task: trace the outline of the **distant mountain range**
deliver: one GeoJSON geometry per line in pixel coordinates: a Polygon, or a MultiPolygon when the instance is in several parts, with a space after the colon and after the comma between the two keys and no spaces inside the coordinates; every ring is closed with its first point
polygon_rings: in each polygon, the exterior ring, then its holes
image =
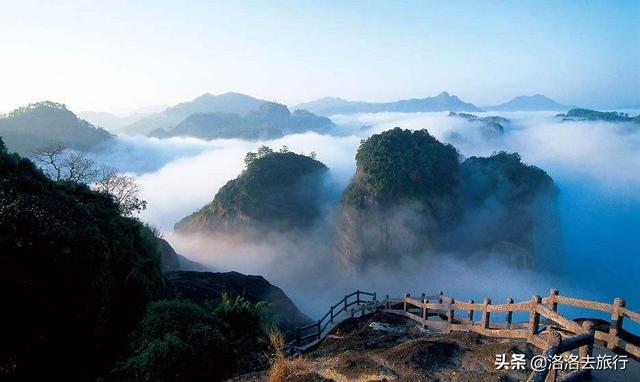
{"type": "Polygon", "coordinates": [[[459,111],[478,112],[483,110],[472,104],[462,101],[456,96],[443,92],[436,96],[419,99],[402,100],[391,102],[380,102],[380,103],[356,101],[349,101],[335,97],[329,97],[297,105],[294,109],[305,109],[319,115],[329,116],[335,114],[364,113],[387,112],[422,112],[459,111]]]}
{"type": "Polygon", "coordinates": [[[269,102],[264,102],[258,106],[257,110],[242,114],[229,112],[201,113],[192,114],[173,128],[167,129],[157,129],[151,132],[150,136],[161,138],[177,136],[190,136],[203,139],[236,138],[252,140],[259,139],[272,139],[281,137],[288,134],[302,133],[308,131],[314,131],[320,133],[327,133],[334,125],[329,118],[318,116],[305,110],[296,110],[292,114],[285,105],[269,102]]]}
{"type": "Polygon", "coordinates": [[[518,96],[504,103],[498,105],[482,107],[488,111],[503,111],[507,112],[516,111],[564,111],[570,109],[572,106],[563,105],[550,98],[539,94],[528,96],[518,96]]]}
{"type": "Polygon", "coordinates": [[[96,126],[104,128],[111,132],[115,133],[122,128],[132,124],[152,114],[160,113],[169,107],[165,105],[154,105],[136,109],[136,110],[126,114],[116,114],[108,112],[92,111],[82,111],[77,113],[78,117],[86,120],[96,126]]]}
{"type": "Polygon", "coordinates": [[[170,129],[194,114],[199,113],[231,113],[244,115],[252,111],[256,111],[266,101],[238,93],[225,93],[217,96],[209,93],[205,93],[191,101],[181,103],[169,108],[162,112],[150,115],[122,128],[120,132],[131,135],[146,135],[157,129],[170,129]]]}
{"type": "Polygon", "coordinates": [[[54,143],[59,143],[74,149],[87,150],[114,137],[103,128],[97,128],[87,121],[80,119],[63,104],[45,101],[19,108],[0,118],[0,134],[9,150],[17,152],[23,155],[27,155],[32,151],[54,143]]]}

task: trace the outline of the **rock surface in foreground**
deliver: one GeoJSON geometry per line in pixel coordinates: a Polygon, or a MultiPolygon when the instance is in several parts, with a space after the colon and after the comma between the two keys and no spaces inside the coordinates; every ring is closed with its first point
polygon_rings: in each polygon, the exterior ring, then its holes
{"type": "MultiPolygon", "coordinates": [[[[521,381],[527,379],[531,370],[496,370],[495,363],[496,354],[506,354],[508,360],[513,353],[525,354],[527,360],[537,353],[535,348],[524,341],[488,338],[471,332],[434,333],[426,332],[418,328],[414,322],[403,317],[388,314],[378,313],[366,319],[347,321],[321,343],[318,348],[304,356],[304,362],[298,362],[294,375],[287,376],[286,381],[490,381],[521,381]],[[380,330],[379,327],[396,328],[393,330],[380,330]]],[[[266,373],[236,379],[241,381],[260,380],[267,380],[266,373]]]]}

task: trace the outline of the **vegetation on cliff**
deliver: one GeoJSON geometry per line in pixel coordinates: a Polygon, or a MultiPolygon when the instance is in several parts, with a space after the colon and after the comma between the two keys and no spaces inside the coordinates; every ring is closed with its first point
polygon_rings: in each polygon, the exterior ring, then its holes
{"type": "Polygon", "coordinates": [[[176,223],[175,230],[183,232],[210,231],[232,231],[237,229],[254,228],[259,229],[267,225],[272,229],[284,231],[308,227],[320,216],[323,176],[328,169],[325,165],[311,157],[290,152],[286,148],[277,153],[264,146],[258,153],[248,153],[246,160],[247,166],[240,176],[226,183],[215,196],[213,201],[198,211],[176,223]]]}
{"type": "MultiPolygon", "coordinates": [[[[278,324],[278,315],[296,309],[283,292],[276,304],[261,300],[250,301],[239,296],[250,286],[255,296],[269,300],[265,286],[249,283],[239,273],[234,285],[217,282],[217,298],[211,295],[198,301],[187,300],[179,288],[161,274],[161,262],[176,255],[167,243],[159,239],[153,229],[126,215],[115,197],[106,192],[93,191],[87,185],[71,180],[52,181],[30,161],[8,152],[0,139],[0,296],[6,309],[0,317],[0,380],[46,380],[50,379],[85,380],[112,378],[119,380],[171,381],[178,380],[222,380],[241,370],[246,372],[265,351],[267,330],[278,324]]],[[[181,277],[182,290],[191,290],[188,278],[181,277]]]]}
{"type": "Polygon", "coordinates": [[[342,260],[348,265],[358,265],[378,261],[392,261],[403,255],[417,255],[427,253],[431,250],[464,252],[468,256],[481,252],[486,254],[493,251],[506,252],[519,263],[531,266],[534,249],[533,237],[540,221],[537,213],[543,209],[547,214],[544,219],[553,219],[555,191],[552,179],[541,169],[523,164],[518,154],[497,153],[488,158],[473,157],[461,162],[455,147],[438,141],[425,130],[413,131],[396,128],[373,136],[362,142],[356,156],[357,165],[356,176],[344,192],[338,234],[338,240],[342,260]]]}
{"type": "Polygon", "coordinates": [[[28,160],[7,152],[4,145],[0,144],[0,297],[8,310],[0,316],[0,372],[30,378],[42,373],[84,379],[94,378],[109,369],[127,341],[127,336],[143,313],[145,304],[158,296],[162,282],[159,266],[159,255],[154,235],[137,220],[122,216],[118,205],[109,194],[91,191],[86,185],[73,182],[52,182],[28,160]]]}
{"type": "Polygon", "coordinates": [[[452,146],[440,143],[425,130],[413,131],[396,128],[372,136],[361,143],[356,155],[358,170],[354,181],[345,192],[344,199],[346,204],[358,207],[363,207],[366,199],[371,198],[383,203],[395,203],[413,199],[425,201],[447,195],[451,189],[457,187],[459,170],[457,150],[452,146]]]}

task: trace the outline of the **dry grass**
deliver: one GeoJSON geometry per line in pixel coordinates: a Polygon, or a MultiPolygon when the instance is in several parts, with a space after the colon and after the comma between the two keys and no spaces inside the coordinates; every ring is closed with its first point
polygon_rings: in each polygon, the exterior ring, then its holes
{"type": "Polygon", "coordinates": [[[274,350],[274,356],[268,377],[269,382],[283,382],[291,379],[291,377],[307,373],[311,370],[311,364],[302,357],[290,359],[284,354],[285,337],[278,329],[274,328],[268,334],[269,341],[274,350]]]}

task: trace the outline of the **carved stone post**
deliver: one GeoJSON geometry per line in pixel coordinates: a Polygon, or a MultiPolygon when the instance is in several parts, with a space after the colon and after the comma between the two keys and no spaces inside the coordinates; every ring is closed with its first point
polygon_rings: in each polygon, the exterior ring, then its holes
{"type": "MultiPolygon", "coordinates": [[[[579,359],[584,360],[587,356],[591,357],[593,355],[593,351],[595,331],[595,326],[593,322],[589,321],[584,321],[582,324],[583,332],[590,334],[590,340],[589,344],[579,347],[579,359]]],[[[589,379],[591,375],[591,370],[586,368],[587,375],[587,379],[589,379]]]]}
{"type": "MultiPolygon", "coordinates": [[[[472,309],[470,309],[468,313],[468,318],[470,322],[471,325],[473,325],[474,317],[474,310],[472,309]]],[[[474,300],[472,299],[470,299],[469,302],[470,304],[474,304],[474,300]]]]}
{"type": "Polygon", "coordinates": [[[559,294],[559,291],[555,288],[550,290],[549,298],[551,301],[549,304],[549,309],[550,309],[555,312],[557,311],[557,307],[558,305],[555,299],[559,294]]]}
{"type": "Polygon", "coordinates": [[[405,296],[403,300],[404,304],[403,309],[405,312],[408,312],[408,305],[406,299],[407,299],[411,296],[410,295],[408,292],[406,295],[405,293],[405,296]]]}
{"type": "Polygon", "coordinates": [[[481,327],[484,329],[489,329],[490,325],[490,312],[488,311],[488,307],[491,303],[491,300],[488,298],[484,298],[483,302],[484,306],[483,308],[482,315],[481,327]]]}
{"type": "MultiPolygon", "coordinates": [[[[560,334],[556,331],[550,328],[547,339],[547,345],[549,349],[557,349],[561,346],[562,338],[560,334]]],[[[558,374],[558,370],[553,369],[549,368],[545,381],[551,382],[555,382],[557,378],[558,374]]]]}
{"type": "MultiPolygon", "coordinates": [[[[507,329],[511,329],[512,327],[512,321],[513,311],[507,311],[506,316],[506,321],[507,329]]],[[[508,298],[506,304],[507,302],[507,305],[513,304],[514,300],[512,298],[508,298]]]]}
{"type": "Polygon", "coordinates": [[[528,335],[531,337],[535,336],[538,333],[540,318],[539,314],[536,309],[539,304],[540,304],[542,300],[540,296],[534,295],[531,300],[530,314],[529,318],[528,327],[528,335]]]}
{"type": "Polygon", "coordinates": [[[441,304],[443,303],[443,291],[440,291],[439,294],[438,303],[441,304]]]}
{"type": "Polygon", "coordinates": [[[385,305],[386,309],[390,309],[390,298],[388,294],[387,293],[385,301],[385,305]]]}
{"type": "Polygon", "coordinates": [[[615,298],[614,303],[613,302],[614,307],[612,312],[609,330],[609,337],[607,341],[607,346],[609,349],[613,349],[616,347],[618,340],[618,334],[622,328],[623,322],[623,318],[622,311],[625,306],[625,301],[619,298],[615,298]]]}
{"type": "MultiPolygon", "coordinates": [[[[422,310],[422,317],[425,322],[428,318],[428,311],[426,305],[427,303],[428,305],[429,301],[425,294],[423,292],[422,297],[422,301],[423,305],[422,310]]],[[[426,323],[424,325],[426,328],[426,323]]]]}
{"type": "Polygon", "coordinates": [[[447,319],[449,326],[449,331],[451,331],[451,327],[454,322],[455,312],[452,305],[456,302],[453,300],[455,299],[451,298],[448,305],[447,315],[447,319]]]}

